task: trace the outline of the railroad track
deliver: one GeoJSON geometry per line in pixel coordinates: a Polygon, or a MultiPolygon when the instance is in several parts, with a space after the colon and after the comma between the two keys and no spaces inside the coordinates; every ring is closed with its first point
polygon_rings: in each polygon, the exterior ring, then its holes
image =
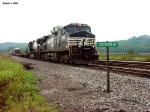
{"type": "MultiPolygon", "coordinates": [[[[109,70],[112,72],[123,74],[134,75],[143,77],[150,78],[150,62],[146,62],[132,61],[109,61],[109,70]]],[[[99,64],[87,65],[79,65],[67,63],[63,63],[55,61],[49,61],[47,62],[53,63],[67,65],[77,67],[89,68],[90,69],[102,70],[106,71],[107,70],[106,61],[104,60],[102,60],[97,63],[99,64]]]]}
{"type": "MultiPolygon", "coordinates": [[[[119,73],[123,73],[132,75],[136,75],[144,77],[150,77],[150,62],[146,62],[132,61],[109,61],[109,70],[115,72],[119,73]]],[[[107,69],[106,66],[106,61],[99,61],[97,65],[93,66],[96,68],[102,69],[106,70],[107,69]]]]}
{"type": "MultiPolygon", "coordinates": [[[[150,69],[150,62],[146,62],[134,61],[109,61],[109,65],[111,66],[115,66],[126,67],[135,68],[146,69],[150,69]]],[[[98,64],[101,65],[106,65],[106,61],[99,61],[98,64]]]]}
{"type": "MultiPolygon", "coordinates": [[[[112,72],[123,74],[129,75],[133,75],[143,77],[150,78],[150,62],[146,62],[132,61],[109,61],[109,70],[112,72]]],[[[82,65],[68,64],[71,66],[80,67],[87,68],[91,69],[102,70],[106,71],[107,70],[106,61],[99,61],[98,64],[88,65],[82,65]]],[[[68,65],[67,63],[63,63],[63,64],[68,65]]]]}

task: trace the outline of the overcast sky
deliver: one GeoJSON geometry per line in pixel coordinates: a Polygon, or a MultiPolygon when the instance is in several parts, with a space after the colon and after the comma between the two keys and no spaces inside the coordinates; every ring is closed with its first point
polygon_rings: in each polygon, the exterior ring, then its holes
{"type": "Polygon", "coordinates": [[[138,36],[146,34],[150,36],[150,0],[0,0],[0,42],[19,42],[28,43],[28,42],[49,34],[53,27],[57,25],[62,26],[72,23],[84,23],[90,25],[92,30],[92,33],[96,35],[96,40],[100,42],[103,41],[110,41],[123,40],[128,39],[133,36],[138,36]],[[4,5],[3,3],[13,2],[18,2],[18,4],[12,4],[4,5]]]}

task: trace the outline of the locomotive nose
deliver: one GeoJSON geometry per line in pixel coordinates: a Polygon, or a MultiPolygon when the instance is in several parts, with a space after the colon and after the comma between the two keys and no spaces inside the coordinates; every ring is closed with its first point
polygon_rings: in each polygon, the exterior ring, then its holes
{"type": "Polygon", "coordinates": [[[77,31],[79,32],[75,32],[71,34],[70,33],[70,37],[86,37],[95,38],[95,35],[91,34],[90,32],[82,31],[77,31]]]}

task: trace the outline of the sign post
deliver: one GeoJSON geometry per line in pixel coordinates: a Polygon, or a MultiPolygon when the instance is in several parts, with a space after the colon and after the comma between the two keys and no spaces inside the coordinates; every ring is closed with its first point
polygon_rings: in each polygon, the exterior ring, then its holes
{"type": "Polygon", "coordinates": [[[105,41],[107,42],[97,42],[97,47],[106,47],[107,61],[106,66],[107,64],[107,88],[106,92],[111,92],[110,87],[110,80],[109,67],[109,47],[118,47],[118,42],[111,42],[105,41]]]}
{"type": "Polygon", "coordinates": [[[110,48],[106,47],[107,57],[107,92],[110,92],[110,80],[109,67],[109,49],[110,48]]]}

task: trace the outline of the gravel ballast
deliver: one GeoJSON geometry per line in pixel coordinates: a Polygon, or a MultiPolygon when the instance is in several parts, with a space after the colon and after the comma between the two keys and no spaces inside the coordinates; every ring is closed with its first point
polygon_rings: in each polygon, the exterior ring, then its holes
{"type": "Polygon", "coordinates": [[[110,77],[111,85],[110,89],[113,91],[109,93],[104,92],[107,88],[106,77],[107,73],[105,72],[106,71],[89,69],[78,67],[66,65],[40,61],[24,58],[12,56],[14,59],[19,61],[20,62],[32,63],[34,65],[32,65],[34,69],[30,70],[35,76],[39,76],[43,78],[37,83],[37,85],[39,89],[39,93],[45,97],[49,103],[57,104],[59,108],[60,111],[71,112],[81,112],[85,111],[92,112],[94,111],[99,112],[109,112],[113,111],[120,112],[130,112],[134,111],[137,112],[150,111],[150,79],[141,77],[137,77],[130,75],[111,73],[110,71],[110,77]]]}

